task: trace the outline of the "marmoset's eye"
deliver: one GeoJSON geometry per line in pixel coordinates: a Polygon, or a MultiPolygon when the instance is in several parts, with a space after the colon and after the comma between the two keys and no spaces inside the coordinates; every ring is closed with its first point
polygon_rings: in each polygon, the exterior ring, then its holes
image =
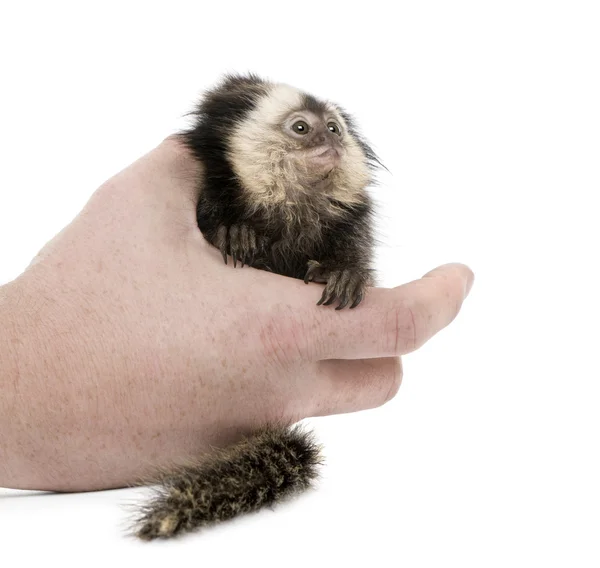
{"type": "Polygon", "coordinates": [[[327,126],[330,131],[338,135],[338,136],[341,135],[341,130],[337,123],[333,122],[329,122],[327,126]]]}
{"type": "Polygon", "coordinates": [[[310,128],[308,124],[304,121],[300,120],[295,122],[292,126],[292,130],[298,134],[299,134],[303,135],[308,133],[310,128]]]}

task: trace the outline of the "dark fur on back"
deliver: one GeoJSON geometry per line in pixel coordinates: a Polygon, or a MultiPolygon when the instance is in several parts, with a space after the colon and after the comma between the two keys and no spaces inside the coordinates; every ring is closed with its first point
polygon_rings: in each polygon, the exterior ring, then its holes
{"type": "Polygon", "coordinates": [[[252,512],[281,501],[297,492],[307,488],[317,475],[317,468],[321,461],[319,448],[310,434],[297,427],[291,428],[279,427],[267,428],[231,447],[216,453],[205,460],[185,466],[158,479],[158,492],[136,521],[136,535],[145,540],[170,537],[233,518],[238,515],[252,512]]]}
{"type": "Polygon", "coordinates": [[[228,157],[228,137],[235,125],[256,107],[257,102],[266,92],[266,84],[255,75],[248,76],[228,76],[220,85],[206,93],[194,112],[195,118],[194,127],[182,134],[184,142],[194,155],[205,167],[201,196],[197,206],[200,229],[204,232],[212,229],[214,225],[230,219],[236,221],[244,214],[243,203],[238,203],[244,192],[233,170],[228,157]]]}

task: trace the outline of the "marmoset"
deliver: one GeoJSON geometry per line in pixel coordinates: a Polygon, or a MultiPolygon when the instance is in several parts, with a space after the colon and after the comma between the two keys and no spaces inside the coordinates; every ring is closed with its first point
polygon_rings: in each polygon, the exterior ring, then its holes
{"type": "MultiPolygon", "coordinates": [[[[197,225],[206,239],[221,251],[225,264],[243,265],[325,285],[316,304],[324,306],[335,304],[336,310],[357,308],[374,282],[373,264],[373,204],[367,191],[380,160],[359,132],[351,116],[337,104],[320,99],[286,84],[276,83],[251,75],[226,75],[217,86],[206,92],[195,109],[193,126],[180,134],[185,145],[203,166],[198,184],[197,225]]],[[[142,539],[166,538],[263,508],[311,486],[323,457],[311,434],[296,426],[279,425],[264,428],[233,446],[194,460],[157,477],[157,493],[141,510],[133,530],[142,539]]]]}

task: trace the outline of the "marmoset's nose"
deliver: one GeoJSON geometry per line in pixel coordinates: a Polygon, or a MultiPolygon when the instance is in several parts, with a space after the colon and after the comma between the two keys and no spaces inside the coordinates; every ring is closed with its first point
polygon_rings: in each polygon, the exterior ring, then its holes
{"type": "Polygon", "coordinates": [[[327,135],[325,132],[321,131],[319,132],[315,132],[314,140],[316,144],[327,144],[327,135]]]}

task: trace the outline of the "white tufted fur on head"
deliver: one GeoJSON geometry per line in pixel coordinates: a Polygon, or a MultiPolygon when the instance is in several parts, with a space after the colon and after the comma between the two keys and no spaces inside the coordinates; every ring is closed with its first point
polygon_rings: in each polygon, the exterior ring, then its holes
{"type": "Polygon", "coordinates": [[[364,190],[371,180],[367,159],[360,145],[351,135],[343,118],[335,105],[327,103],[327,111],[343,128],[342,149],[339,163],[325,179],[319,178],[308,160],[302,158],[301,145],[285,133],[282,125],[291,113],[303,110],[304,102],[304,92],[285,84],[271,84],[265,96],[260,99],[255,109],[243,120],[237,124],[230,136],[228,158],[236,175],[248,193],[246,197],[255,201],[257,208],[285,208],[287,204],[308,203],[315,199],[314,205],[324,213],[329,209],[331,214],[338,214],[332,200],[350,205],[364,200],[364,190]]]}

